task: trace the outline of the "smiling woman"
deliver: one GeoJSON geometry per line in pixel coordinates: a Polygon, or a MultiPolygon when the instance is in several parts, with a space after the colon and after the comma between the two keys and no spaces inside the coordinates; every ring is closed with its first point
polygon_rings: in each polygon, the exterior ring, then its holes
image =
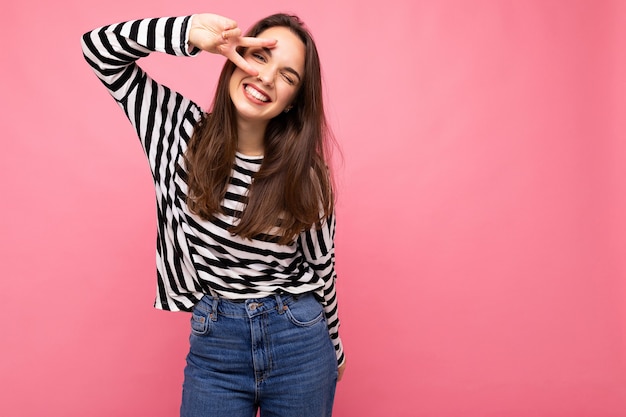
{"type": "Polygon", "coordinates": [[[346,366],[339,335],[334,260],[334,210],[332,182],[326,162],[326,142],[330,137],[323,109],[319,57],[311,36],[297,17],[280,14],[261,20],[243,37],[235,21],[209,13],[186,17],[137,20],[99,28],[83,35],[84,57],[124,111],[138,133],[152,171],[157,197],[158,221],[156,308],[192,312],[190,346],[185,373],[181,416],[219,415],[252,417],[259,408],[263,416],[331,416],[336,382],[346,366]],[[205,112],[197,104],[148,77],[135,61],[154,51],[189,57],[202,50],[229,57],[222,71],[211,111],[205,112]]]}
{"type": "MultiPolygon", "coordinates": [[[[247,35],[256,39],[273,39],[275,43],[267,45],[252,45],[242,51],[244,65],[236,66],[234,61],[227,61],[220,76],[211,114],[205,116],[195,129],[186,157],[189,174],[189,208],[208,220],[219,210],[235,153],[240,152],[250,156],[264,155],[263,164],[255,175],[254,182],[247,197],[247,209],[242,211],[240,219],[232,227],[231,232],[247,238],[273,230],[280,223],[280,233],[271,233],[280,244],[289,244],[298,233],[332,214],[333,208],[332,182],[326,164],[326,142],[330,137],[324,112],[319,56],[312,38],[296,17],[278,14],[268,17],[251,28],[247,35]],[[287,80],[298,81],[291,85],[287,80]]],[[[190,41],[202,42],[204,38],[192,29],[190,41]]]]}
{"type": "MultiPolygon", "coordinates": [[[[278,43],[272,48],[251,48],[245,52],[244,57],[259,74],[256,78],[239,68],[235,69],[230,80],[229,89],[231,98],[237,110],[240,131],[255,132],[262,132],[269,121],[283,111],[288,111],[297,93],[304,69],[305,48],[301,39],[287,27],[272,27],[262,32],[259,36],[265,38],[276,39],[278,43]]],[[[263,154],[263,141],[258,137],[249,137],[245,142],[251,152],[263,154]]],[[[239,138],[241,147],[242,138],[239,138]]]]}

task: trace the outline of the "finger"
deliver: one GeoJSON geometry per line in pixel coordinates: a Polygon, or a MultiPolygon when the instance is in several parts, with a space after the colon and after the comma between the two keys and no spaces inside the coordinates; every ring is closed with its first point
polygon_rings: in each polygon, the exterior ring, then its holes
{"type": "Polygon", "coordinates": [[[240,37],[241,35],[241,29],[240,29],[236,27],[232,28],[228,28],[222,32],[222,36],[223,40],[231,39],[240,37]]]}
{"type": "Polygon", "coordinates": [[[222,18],[224,19],[222,24],[224,32],[225,31],[226,31],[234,29],[238,27],[238,26],[237,22],[231,19],[227,18],[222,18]]]}
{"type": "Polygon", "coordinates": [[[246,47],[272,47],[276,45],[277,41],[276,39],[265,38],[245,37],[241,37],[239,40],[239,45],[246,47]]]}
{"type": "Polygon", "coordinates": [[[225,56],[230,60],[238,67],[244,71],[252,76],[258,76],[258,71],[253,68],[243,57],[233,50],[228,53],[225,56]]]}

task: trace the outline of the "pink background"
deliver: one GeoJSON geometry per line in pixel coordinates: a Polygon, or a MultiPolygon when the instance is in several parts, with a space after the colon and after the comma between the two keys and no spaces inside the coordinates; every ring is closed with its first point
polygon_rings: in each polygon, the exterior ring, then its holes
{"type": "MultiPolygon", "coordinates": [[[[127,19],[210,11],[232,17],[245,27],[275,11],[295,11],[309,24],[318,42],[324,66],[329,115],[345,156],[338,170],[340,187],[337,249],[343,337],[349,366],[337,393],[335,416],[506,416],[626,417],[626,1],[453,1],[241,1],[223,2],[123,0],[35,2],[27,0],[3,5],[1,32],[2,119],[0,250],[1,297],[0,416],[177,416],[188,333],[188,314],[154,311],[155,207],[149,171],[132,129],[80,56],[79,35],[97,26],[127,19]]],[[[154,77],[207,106],[223,59],[206,54],[194,59],[152,56],[143,62],[154,77]]]]}

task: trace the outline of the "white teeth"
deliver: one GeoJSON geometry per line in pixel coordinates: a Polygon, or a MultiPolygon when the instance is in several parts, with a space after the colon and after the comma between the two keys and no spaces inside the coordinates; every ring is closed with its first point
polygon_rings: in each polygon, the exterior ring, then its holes
{"type": "Polygon", "coordinates": [[[268,102],[269,100],[267,97],[255,89],[248,85],[245,87],[245,91],[252,96],[257,99],[264,102],[268,102]]]}

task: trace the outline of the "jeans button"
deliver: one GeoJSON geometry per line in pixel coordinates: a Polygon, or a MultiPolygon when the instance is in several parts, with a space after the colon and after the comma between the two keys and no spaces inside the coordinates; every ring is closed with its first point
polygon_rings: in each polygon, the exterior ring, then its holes
{"type": "Polygon", "coordinates": [[[255,309],[259,306],[258,305],[257,303],[250,303],[252,304],[248,304],[250,305],[248,306],[251,311],[257,310],[255,309]]]}

